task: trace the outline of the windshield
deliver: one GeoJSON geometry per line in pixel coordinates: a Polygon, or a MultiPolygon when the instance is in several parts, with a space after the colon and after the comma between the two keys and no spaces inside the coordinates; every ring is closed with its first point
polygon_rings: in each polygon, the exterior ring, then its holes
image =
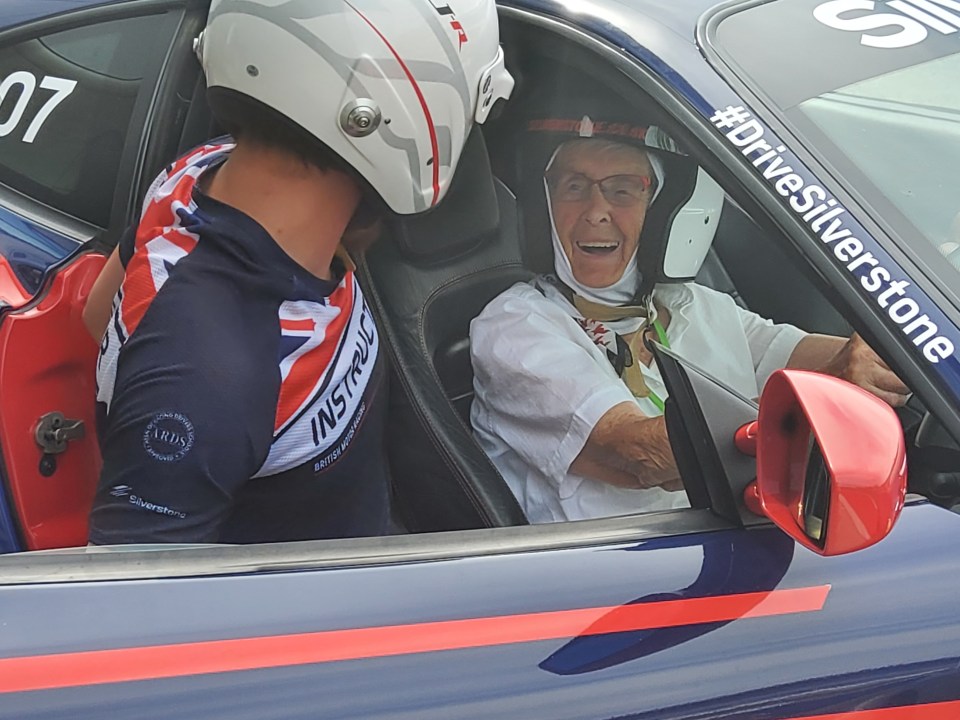
{"type": "Polygon", "coordinates": [[[835,164],[874,207],[878,209],[907,242],[927,241],[938,253],[922,253],[942,280],[955,288],[960,282],[960,185],[957,181],[960,156],[960,53],[860,81],[801,102],[795,110],[816,127],[842,157],[835,164]],[[867,183],[857,182],[859,173],[867,183]]]}
{"type": "Polygon", "coordinates": [[[960,4],[954,0],[920,0],[881,8],[854,0],[791,0],[787,2],[749,3],[745,8],[722,16],[710,41],[740,81],[747,83],[856,199],[924,269],[928,277],[956,298],[960,283],[960,188],[955,178],[960,159],[960,4]],[[771,27],[791,27],[791,32],[778,34],[776,47],[758,41],[768,36],[771,27]]]}

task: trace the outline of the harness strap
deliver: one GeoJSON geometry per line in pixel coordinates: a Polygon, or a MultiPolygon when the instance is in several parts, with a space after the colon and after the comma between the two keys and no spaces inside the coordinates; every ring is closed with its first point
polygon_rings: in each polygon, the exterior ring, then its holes
{"type": "MultiPolygon", "coordinates": [[[[659,342],[669,350],[670,345],[664,327],[651,308],[637,305],[613,307],[600,304],[575,294],[571,288],[561,282],[557,282],[553,284],[575,308],[586,318],[600,323],[634,317],[644,317],[655,332],[659,342]]],[[[606,354],[617,375],[622,379],[635,397],[647,398],[663,413],[664,401],[653,391],[649,388],[644,380],[640,363],[635,360],[635,354],[631,345],[622,335],[615,333],[616,345],[616,353],[608,348],[606,354]]],[[[636,332],[634,340],[643,336],[644,330],[643,326],[636,332]]],[[[545,294],[542,288],[537,288],[545,294]]]]}

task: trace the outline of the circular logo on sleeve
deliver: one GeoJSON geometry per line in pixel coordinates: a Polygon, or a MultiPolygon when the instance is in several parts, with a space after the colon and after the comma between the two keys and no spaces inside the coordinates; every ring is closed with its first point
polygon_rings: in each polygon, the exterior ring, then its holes
{"type": "Polygon", "coordinates": [[[148,454],[155,459],[162,462],[175,462],[181,460],[191,449],[194,443],[195,437],[194,427],[188,418],[183,414],[170,412],[164,412],[153,417],[146,429],[143,436],[143,445],[148,454]]]}

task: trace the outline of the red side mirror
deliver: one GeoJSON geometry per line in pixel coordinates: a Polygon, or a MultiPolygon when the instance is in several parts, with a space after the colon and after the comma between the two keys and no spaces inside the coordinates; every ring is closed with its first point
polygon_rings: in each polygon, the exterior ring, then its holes
{"type": "Polygon", "coordinates": [[[752,512],[763,515],[804,546],[822,555],[837,555],[868,547],[888,535],[903,506],[906,487],[905,441],[897,416],[885,402],[849,383],[826,375],[796,370],[779,370],[770,377],[761,396],[758,420],[738,431],[736,441],[740,450],[757,456],[757,480],[745,489],[745,502],[752,512]]]}

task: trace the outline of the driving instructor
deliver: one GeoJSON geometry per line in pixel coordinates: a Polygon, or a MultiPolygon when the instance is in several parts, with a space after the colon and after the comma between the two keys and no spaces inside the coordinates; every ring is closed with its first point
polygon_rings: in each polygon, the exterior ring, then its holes
{"type": "Polygon", "coordinates": [[[125,234],[94,287],[84,314],[89,328],[102,339],[97,378],[103,467],[90,516],[89,541],[94,544],[185,542],[249,543],[376,535],[390,532],[389,477],[384,445],[386,374],[374,319],[344,249],[354,249],[362,216],[425,212],[443,200],[472,124],[484,122],[493,104],[509,95],[514,82],[504,68],[494,0],[449,0],[457,15],[457,28],[427,0],[304,0],[300,2],[213,0],[207,26],[196,44],[213,116],[230,135],[197,148],[168,167],[150,187],[138,225],[125,234]]]}

